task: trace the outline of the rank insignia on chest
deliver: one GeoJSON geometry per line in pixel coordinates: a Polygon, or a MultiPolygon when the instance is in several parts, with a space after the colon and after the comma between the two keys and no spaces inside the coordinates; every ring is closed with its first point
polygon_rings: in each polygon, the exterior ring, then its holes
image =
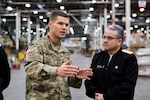
{"type": "Polygon", "coordinates": [[[115,65],[115,69],[118,69],[120,67],[116,66],[115,65]]]}

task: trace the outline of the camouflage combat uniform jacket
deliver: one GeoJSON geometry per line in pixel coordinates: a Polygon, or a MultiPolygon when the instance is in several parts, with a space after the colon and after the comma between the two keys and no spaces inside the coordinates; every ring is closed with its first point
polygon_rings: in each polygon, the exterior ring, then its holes
{"type": "Polygon", "coordinates": [[[29,45],[27,50],[25,54],[25,63],[26,81],[26,100],[71,100],[71,96],[69,88],[69,86],[80,88],[82,82],[80,79],[74,78],[61,77],[56,75],[56,71],[59,66],[66,61],[70,59],[70,54],[69,52],[64,46],[60,45],[59,47],[54,45],[49,38],[47,34],[45,37],[39,40],[34,41],[29,45]]]}

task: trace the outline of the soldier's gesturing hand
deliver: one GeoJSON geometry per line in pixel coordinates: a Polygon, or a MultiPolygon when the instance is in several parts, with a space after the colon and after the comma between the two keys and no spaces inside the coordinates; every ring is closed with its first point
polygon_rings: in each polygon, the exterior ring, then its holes
{"type": "Polygon", "coordinates": [[[56,73],[58,76],[69,77],[74,77],[76,74],[77,76],[77,74],[79,71],[79,67],[71,65],[70,66],[71,60],[69,60],[65,62],[59,67],[58,68],[56,73]]]}

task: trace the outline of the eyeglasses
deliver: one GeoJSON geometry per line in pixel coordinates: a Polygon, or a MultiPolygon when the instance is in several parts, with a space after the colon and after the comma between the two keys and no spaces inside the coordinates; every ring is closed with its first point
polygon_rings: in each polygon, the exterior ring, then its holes
{"type": "Polygon", "coordinates": [[[120,38],[116,38],[109,36],[104,36],[101,38],[106,39],[110,41],[114,39],[118,39],[120,38]]]}

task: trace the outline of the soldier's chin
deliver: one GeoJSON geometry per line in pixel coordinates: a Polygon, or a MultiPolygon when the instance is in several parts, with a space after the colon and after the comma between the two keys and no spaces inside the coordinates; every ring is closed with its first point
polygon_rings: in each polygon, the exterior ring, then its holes
{"type": "Polygon", "coordinates": [[[60,39],[64,39],[66,35],[62,35],[61,37],[60,35],[60,39]]]}

